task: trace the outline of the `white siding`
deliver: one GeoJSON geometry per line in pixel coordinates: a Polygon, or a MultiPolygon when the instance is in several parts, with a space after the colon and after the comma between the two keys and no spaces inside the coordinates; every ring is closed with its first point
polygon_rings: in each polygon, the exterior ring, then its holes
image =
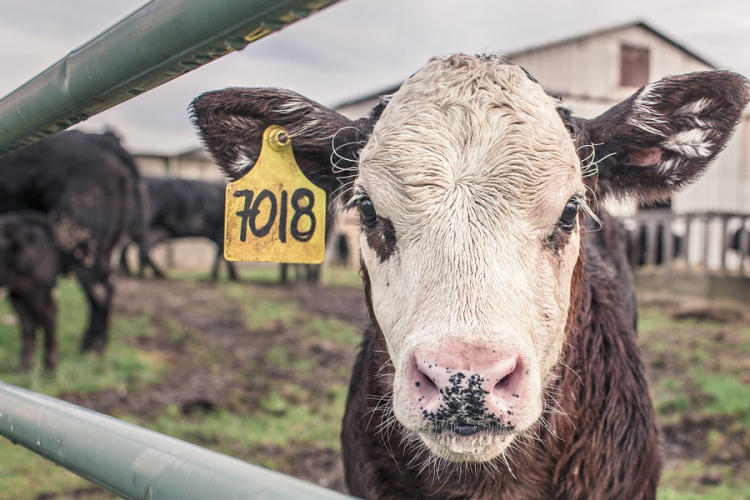
{"type": "Polygon", "coordinates": [[[620,86],[620,47],[624,45],[648,48],[650,52],[649,76],[652,82],[665,76],[709,69],[710,67],[642,27],[632,26],[569,43],[552,46],[541,50],[524,52],[512,57],[514,61],[532,74],[551,95],[563,95],[574,110],[582,117],[594,117],[612,104],[625,98],[634,92],[637,88],[620,86]]]}

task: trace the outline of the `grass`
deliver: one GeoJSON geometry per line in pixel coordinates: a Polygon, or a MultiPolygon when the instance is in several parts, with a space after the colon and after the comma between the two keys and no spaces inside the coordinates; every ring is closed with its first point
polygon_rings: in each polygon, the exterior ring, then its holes
{"type": "Polygon", "coordinates": [[[79,344],[88,321],[88,306],[84,295],[77,282],[71,279],[60,279],[58,285],[58,335],[60,350],[60,363],[54,376],[42,375],[42,354],[41,337],[38,342],[34,369],[25,375],[17,373],[19,364],[20,338],[18,327],[14,322],[15,314],[8,301],[0,301],[0,364],[0,377],[3,381],[55,397],[65,393],[101,391],[107,389],[122,391],[134,390],[159,381],[164,366],[160,359],[129,344],[137,337],[146,337],[159,334],[146,316],[114,317],[110,329],[110,344],[106,355],[80,355],[79,344]]]}
{"type": "Polygon", "coordinates": [[[249,287],[244,284],[231,283],[227,286],[225,292],[227,297],[235,301],[243,310],[245,322],[250,329],[268,329],[276,325],[288,327],[299,317],[301,312],[296,302],[283,299],[277,294],[263,296],[263,289],[249,287]]]}
{"type": "Polygon", "coordinates": [[[340,387],[331,392],[330,399],[326,404],[314,405],[307,403],[300,404],[276,391],[272,392],[261,401],[256,411],[249,415],[237,415],[222,410],[210,412],[184,415],[177,408],[173,407],[154,421],[134,420],[138,425],[147,425],[150,429],[172,436],[187,436],[193,440],[212,443],[211,448],[224,453],[232,454],[239,448],[252,456],[252,450],[261,447],[286,447],[292,445],[302,445],[319,449],[327,449],[338,450],[340,446],[339,438],[340,426],[346,395],[346,388],[340,387]]]}
{"type": "MultiPolygon", "coordinates": [[[[161,320],[157,326],[146,316],[114,316],[110,331],[111,344],[105,356],[83,356],[77,351],[81,336],[88,320],[86,300],[77,282],[71,279],[61,279],[58,285],[60,364],[54,377],[46,377],[41,372],[41,352],[34,370],[28,374],[17,374],[20,338],[14,312],[7,301],[0,301],[0,380],[55,397],[73,393],[94,393],[110,389],[122,394],[136,391],[160,380],[167,368],[157,355],[135,348],[139,339],[161,335],[178,342],[189,337],[177,321],[161,320]]],[[[307,449],[338,450],[340,427],[346,395],[346,384],[332,384],[321,402],[292,382],[275,383],[273,390],[259,402],[250,414],[233,414],[224,409],[184,412],[178,405],[170,405],[156,416],[116,415],[123,419],[183,440],[200,443],[217,451],[244,458],[265,467],[283,470],[285,458],[257,452],[266,448],[291,449],[302,446],[307,449]]],[[[308,315],[293,301],[284,299],[278,291],[248,283],[276,283],[278,276],[277,267],[260,266],[242,270],[243,283],[220,282],[224,295],[241,306],[246,324],[250,330],[299,327],[300,337],[353,347],[359,343],[360,333],[350,325],[339,320],[308,315]]],[[[30,500],[42,497],[67,498],[62,492],[86,491],[86,499],[101,500],[116,498],[31,452],[0,438],[0,500],[30,500]]],[[[306,377],[314,376],[317,368],[312,361],[292,354],[281,344],[265,352],[264,360],[306,377]]],[[[194,355],[206,366],[221,362],[222,351],[215,347],[196,344],[194,355]]],[[[330,280],[344,286],[358,286],[357,272],[339,272],[330,280]]],[[[205,273],[170,273],[171,279],[193,281],[206,279],[205,273]]]]}
{"type": "MultiPolygon", "coordinates": [[[[126,394],[159,381],[166,367],[160,359],[131,345],[135,338],[158,335],[159,331],[146,316],[114,317],[110,329],[110,345],[105,356],[80,355],[78,347],[88,320],[86,299],[77,282],[71,279],[59,279],[58,284],[58,334],[60,349],[60,363],[54,376],[42,375],[41,344],[34,368],[29,374],[17,374],[20,348],[20,334],[14,320],[15,314],[8,300],[0,300],[0,380],[54,397],[64,394],[114,390],[126,394]]],[[[35,499],[58,492],[92,488],[91,483],[82,479],[3,438],[0,442],[0,500],[20,500],[35,499]]],[[[110,494],[94,494],[88,499],[113,498],[110,494]]]]}
{"type": "Polygon", "coordinates": [[[750,499],[750,470],[746,458],[750,444],[750,386],[742,373],[750,364],[750,332],[746,325],[689,319],[675,320],[664,310],[653,308],[641,309],[639,325],[642,350],[651,371],[651,390],[660,423],[678,430],[692,451],[672,458],[665,464],[657,499],[662,500],[721,500],[750,499]],[[700,458],[693,458],[694,453],[699,453],[700,458]]]}
{"type": "MultiPolygon", "coordinates": [[[[279,283],[280,275],[279,264],[240,263],[238,269],[239,276],[242,281],[252,284],[262,284],[274,285],[279,283]]],[[[342,286],[362,289],[362,280],[357,269],[332,266],[325,266],[321,273],[321,284],[328,286],[342,286]]],[[[193,271],[167,270],[169,279],[175,279],[195,281],[207,281],[209,276],[207,271],[193,271]]],[[[225,282],[229,280],[223,269],[219,274],[219,282],[225,282]]],[[[294,270],[289,271],[289,279],[294,279],[294,270]]]]}
{"type": "Polygon", "coordinates": [[[324,339],[340,344],[354,347],[359,345],[362,337],[361,332],[348,323],[335,319],[326,319],[314,317],[306,321],[304,327],[306,333],[324,339]]]}
{"type": "Polygon", "coordinates": [[[725,415],[741,421],[750,430],[750,386],[738,380],[735,376],[724,373],[716,374],[698,374],[695,381],[704,393],[710,396],[710,403],[701,411],[710,415],[725,415]]]}

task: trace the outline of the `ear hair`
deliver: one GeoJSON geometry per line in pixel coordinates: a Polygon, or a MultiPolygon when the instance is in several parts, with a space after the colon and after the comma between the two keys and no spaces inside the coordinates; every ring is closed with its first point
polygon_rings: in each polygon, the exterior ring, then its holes
{"type": "Polygon", "coordinates": [[[319,104],[291,91],[269,88],[230,88],[204,93],[190,104],[190,116],[204,144],[226,176],[231,180],[239,179],[253,166],[259,155],[264,130],[272,124],[281,125],[287,130],[292,140],[295,157],[300,167],[311,180],[330,192],[336,187],[336,177],[331,167],[331,157],[336,150],[341,157],[353,158],[359,149],[359,129],[353,121],[319,104]]]}

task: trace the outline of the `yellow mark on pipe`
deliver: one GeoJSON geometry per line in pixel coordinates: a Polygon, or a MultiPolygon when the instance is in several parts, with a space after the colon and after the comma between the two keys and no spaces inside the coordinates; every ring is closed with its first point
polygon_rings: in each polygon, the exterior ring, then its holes
{"type": "Polygon", "coordinates": [[[249,43],[251,43],[271,33],[272,31],[264,25],[262,25],[257,28],[245,36],[243,39],[249,43]]]}

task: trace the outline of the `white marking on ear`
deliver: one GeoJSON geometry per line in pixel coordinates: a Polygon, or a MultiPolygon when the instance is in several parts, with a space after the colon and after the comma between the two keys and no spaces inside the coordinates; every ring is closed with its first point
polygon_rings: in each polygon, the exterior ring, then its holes
{"type": "Polygon", "coordinates": [[[296,99],[289,99],[284,103],[277,106],[274,111],[280,114],[289,115],[302,112],[309,111],[313,107],[311,103],[302,100],[296,99]]]}
{"type": "Polygon", "coordinates": [[[252,160],[243,152],[238,155],[236,159],[229,164],[227,170],[231,173],[238,174],[242,174],[253,164],[253,160],[252,160]]]}
{"type": "Polygon", "coordinates": [[[315,107],[312,103],[303,100],[295,99],[289,99],[284,103],[277,106],[274,110],[277,114],[288,116],[294,115],[307,116],[303,119],[300,119],[295,125],[294,130],[287,129],[292,139],[296,137],[315,137],[319,135],[321,130],[325,130],[324,124],[319,120],[317,115],[314,113],[315,107]]]}
{"type": "Polygon", "coordinates": [[[699,129],[691,129],[679,132],[662,143],[662,147],[675,152],[689,158],[706,158],[712,154],[712,142],[708,140],[706,131],[699,129]]]}
{"type": "Polygon", "coordinates": [[[670,158],[661,162],[658,169],[658,173],[663,175],[667,175],[672,171],[677,170],[680,166],[682,162],[679,158],[670,158]]]}
{"type": "Polygon", "coordinates": [[[712,103],[712,101],[705,97],[698,100],[683,106],[678,110],[677,109],[676,115],[685,116],[694,116],[704,112],[712,103]]]}
{"type": "Polygon", "coordinates": [[[646,86],[634,101],[634,113],[628,118],[628,122],[635,127],[654,135],[665,136],[663,129],[666,123],[661,114],[657,113],[653,108],[659,100],[652,95],[659,85],[659,81],[657,83],[646,86]]]}

